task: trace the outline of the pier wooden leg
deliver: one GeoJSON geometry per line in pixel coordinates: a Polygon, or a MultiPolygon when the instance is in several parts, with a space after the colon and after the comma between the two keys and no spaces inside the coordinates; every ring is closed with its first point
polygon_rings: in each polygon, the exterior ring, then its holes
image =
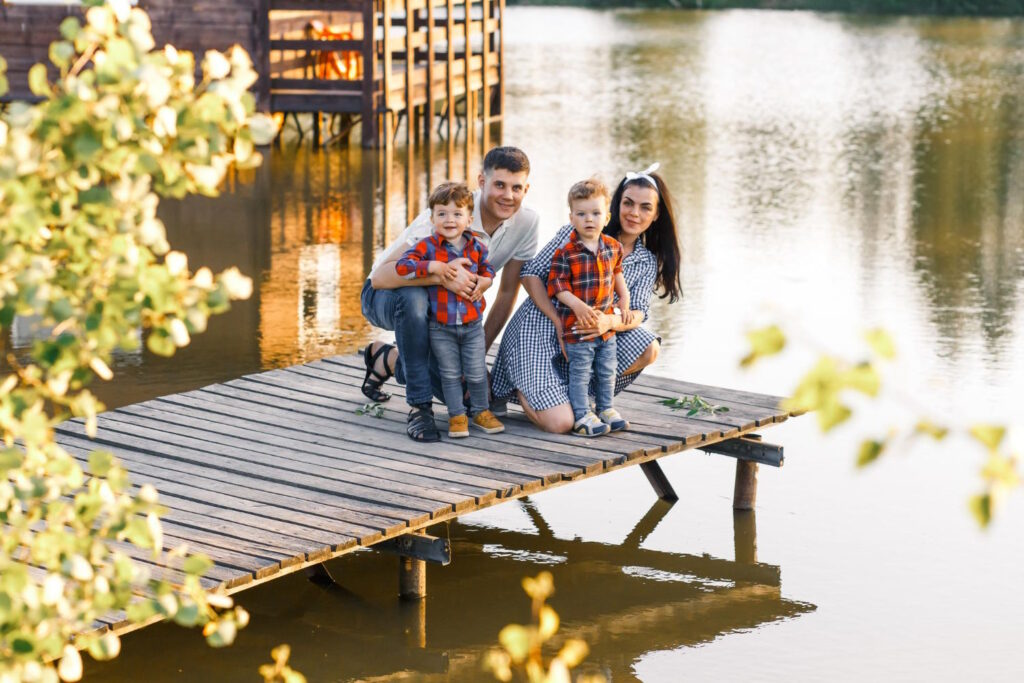
{"type": "Polygon", "coordinates": [[[426,561],[407,557],[399,557],[399,597],[404,600],[417,600],[426,597],[426,561]]]}
{"type": "Polygon", "coordinates": [[[734,555],[736,563],[747,564],[757,564],[756,512],[752,510],[734,510],[734,555]]]}
{"type": "Polygon", "coordinates": [[[733,506],[734,510],[754,510],[756,502],[758,464],[754,462],[745,460],[737,460],[735,481],[733,506]]]}
{"type": "Polygon", "coordinates": [[[678,496],[658,463],[652,460],[641,464],[640,466],[659,499],[673,502],[678,500],[678,496]]]}

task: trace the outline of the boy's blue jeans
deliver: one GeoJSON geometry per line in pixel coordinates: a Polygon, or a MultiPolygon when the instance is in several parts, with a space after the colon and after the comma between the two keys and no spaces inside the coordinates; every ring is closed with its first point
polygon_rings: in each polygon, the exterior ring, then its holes
{"type": "Polygon", "coordinates": [[[431,403],[434,395],[441,396],[441,386],[435,363],[431,362],[428,322],[429,318],[429,301],[426,287],[416,286],[375,290],[367,278],[361,293],[361,306],[364,317],[374,326],[394,331],[399,354],[394,374],[397,381],[406,386],[406,400],[409,405],[431,403]]]}
{"type": "Polygon", "coordinates": [[[442,389],[449,416],[464,415],[466,411],[464,396],[463,377],[468,386],[470,399],[470,411],[474,415],[489,408],[489,393],[483,324],[478,320],[468,324],[458,325],[442,325],[432,319],[429,323],[431,352],[439,368],[442,389]]]}
{"type": "Polygon", "coordinates": [[[595,376],[596,396],[596,408],[598,413],[613,407],[613,393],[617,368],[616,340],[613,336],[607,340],[597,339],[582,342],[566,343],[566,347],[569,363],[569,380],[568,393],[575,420],[579,420],[590,410],[588,396],[588,386],[590,382],[592,369],[595,376]]]}

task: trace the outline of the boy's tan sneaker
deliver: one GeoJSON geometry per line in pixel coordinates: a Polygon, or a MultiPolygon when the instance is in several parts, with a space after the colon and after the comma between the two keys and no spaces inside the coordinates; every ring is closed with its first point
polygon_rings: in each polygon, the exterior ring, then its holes
{"type": "Polygon", "coordinates": [[[491,434],[503,432],[505,429],[504,425],[500,422],[490,410],[484,410],[477,414],[473,419],[473,425],[487,433],[491,434]]]}
{"type": "Polygon", "coordinates": [[[452,438],[469,437],[468,420],[467,415],[463,414],[462,415],[450,416],[449,419],[448,438],[452,438]]]}

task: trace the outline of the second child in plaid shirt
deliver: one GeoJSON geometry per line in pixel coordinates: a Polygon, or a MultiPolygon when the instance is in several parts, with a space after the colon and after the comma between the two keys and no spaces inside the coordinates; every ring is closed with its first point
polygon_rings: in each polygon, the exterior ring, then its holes
{"type": "Polygon", "coordinates": [[[459,268],[465,268],[477,275],[477,284],[470,297],[465,298],[437,285],[427,288],[430,307],[429,337],[431,352],[437,360],[445,402],[449,413],[449,437],[464,437],[469,435],[469,422],[464,401],[463,378],[468,386],[473,425],[487,433],[501,432],[505,428],[489,410],[489,391],[482,315],[485,305],[482,294],[493,282],[495,271],[487,260],[487,249],[469,230],[474,208],[473,195],[464,183],[447,182],[435,188],[428,199],[434,233],[414,244],[396,263],[395,269],[399,276],[414,278],[437,274],[447,280],[455,279],[459,268]]]}
{"type": "Polygon", "coordinates": [[[628,428],[629,424],[612,405],[617,366],[615,333],[611,330],[593,339],[581,339],[574,328],[577,322],[588,328],[596,326],[596,314],[611,313],[616,294],[623,323],[628,325],[632,319],[628,289],[622,271],[622,247],[618,241],[601,233],[610,218],[608,188],[598,180],[590,179],[575,184],[569,191],[570,222],[574,228],[567,243],[554,253],[548,284],[548,293],[555,301],[555,309],[559,319],[555,321],[569,365],[569,398],[575,421],[572,432],[584,436],[594,436],[628,428]],[[588,390],[592,373],[595,377],[597,415],[590,409],[588,390]]]}

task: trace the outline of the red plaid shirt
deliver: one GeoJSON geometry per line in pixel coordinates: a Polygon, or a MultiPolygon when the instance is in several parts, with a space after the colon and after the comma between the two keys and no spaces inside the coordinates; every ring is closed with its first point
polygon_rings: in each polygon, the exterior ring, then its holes
{"type": "MultiPolygon", "coordinates": [[[[596,253],[590,251],[579,238],[577,232],[573,230],[567,243],[555,251],[548,280],[548,295],[552,297],[563,326],[563,340],[567,343],[579,342],[577,334],[571,330],[577,319],[571,309],[555,298],[559,292],[568,291],[589,305],[605,313],[611,313],[614,294],[614,278],[622,272],[622,246],[617,240],[602,234],[596,253]]],[[[609,330],[600,338],[607,340],[614,336],[614,331],[609,330]]]]}
{"type": "MultiPolygon", "coordinates": [[[[467,238],[461,253],[435,233],[421,240],[411,248],[396,262],[395,269],[400,276],[411,278],[416,277],[421,278],[429,276],[429,261],[438,261],[446,263],[462,257],[468,258],[471,262],[467,269],[479,276],[494,278],[495,272],[487,259],[487,248],[468,230],[462,234],[467,238]]],[[[441,325],[467,324],[481,319],[485,304],[483,298],[473,303],[439,285],[428,286],[428,295],[432,317],[441,325]]]]}

